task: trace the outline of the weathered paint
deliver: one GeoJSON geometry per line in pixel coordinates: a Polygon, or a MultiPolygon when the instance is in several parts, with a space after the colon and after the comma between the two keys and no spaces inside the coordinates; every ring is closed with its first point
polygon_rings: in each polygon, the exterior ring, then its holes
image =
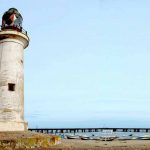
{"type": "Polygon", "coordinates": [[[19,32],[10,30],[11,31],[7,30],[5,31],[1,31],[0,34],[0,131],[24,131],[27,127],[27,123],[25,123],[24,118],[24,75],[23,71],[24,55],[24,48],[26,48],[27,47],[29,42],[29,38],[25,35],[19,32]],[[8,83],[16,84],[15,85],[15,91],[9,91],[8,88],[8,83]]]}

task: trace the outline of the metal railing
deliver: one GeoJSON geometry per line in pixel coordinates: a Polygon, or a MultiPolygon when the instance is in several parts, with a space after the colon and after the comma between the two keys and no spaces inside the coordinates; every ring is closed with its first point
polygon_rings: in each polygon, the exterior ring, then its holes
{"type": "Polygon", "coordinates": [[[1,28],[0,32],[1,31],[10,30],[14,30],[18,32],[20,32],[26,35],[27,35],[27,31],[22,28],[23,27],[17,26],[10,26],[4,25],[6,26],[0,26],[1,28]]]}

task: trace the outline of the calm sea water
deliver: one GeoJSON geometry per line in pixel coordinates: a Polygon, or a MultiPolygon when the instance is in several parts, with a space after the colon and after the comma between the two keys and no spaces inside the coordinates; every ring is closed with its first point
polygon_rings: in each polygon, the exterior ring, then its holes
{"type": "MultiPolygon", "coordinates": [[[[141,136],[146,135],[150,135],[150,133],[142,132],[113,132],[109,133],[101,132],[83,132],[85,133],[80,132],[76,132],[75,135],[79,135],[80,136],[84,135],[91,136],[99,136],[97,137],[104,136],[115,136],[119,137],[126,136],[130,136],[130,135],[138,137],[141,136]]],[[[59,135],[74,135],[74,133],[64,133],[62,134],[56,134],[59,135]]]]}

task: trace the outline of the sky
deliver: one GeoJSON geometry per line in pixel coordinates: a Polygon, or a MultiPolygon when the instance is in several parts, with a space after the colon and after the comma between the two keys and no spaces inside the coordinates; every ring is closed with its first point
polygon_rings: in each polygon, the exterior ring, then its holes
{"type": "Polygon", "coordinates": [[[24,52],[25,99],[25,120],[28,121],[29,128],[39,128],[45,127],[49,128],[74,127],[149,127],[150,123],[150,66],[150,13],[150,0],[127,0],[123,1],[119,0],[44,0],[12,0],[1,0],[0,11],[0,17],[2,17],[3,13],[12,7],[17,8],[23,17],[23,28],[27,31],[30,38],[30,43],[28,48],[24,52]]]}

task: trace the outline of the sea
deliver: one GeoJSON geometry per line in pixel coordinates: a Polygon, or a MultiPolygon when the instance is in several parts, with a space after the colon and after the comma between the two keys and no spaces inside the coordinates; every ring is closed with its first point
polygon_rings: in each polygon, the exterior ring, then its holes
{"type": "Polygon", "coordinates": [[[62,133],[64,134],[60,133],[58,133],[54,135],[58,135],[62,137],[62,138],[68,135],[72,135],[83,136],[90,136],[88,137],[92,136],[99,137],[107,136],[110,137],[108,136],[117,137],[127,137],[129,136],[138,137],[147,135],[150,136],[150,132],[116,132],[111,131],[107,132],[83,132],[69,133],[62,133]]]}

